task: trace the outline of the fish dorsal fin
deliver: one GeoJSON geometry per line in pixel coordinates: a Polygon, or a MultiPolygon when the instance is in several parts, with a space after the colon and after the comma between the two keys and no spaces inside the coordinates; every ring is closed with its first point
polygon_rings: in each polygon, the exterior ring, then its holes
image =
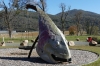
{"type": "Polygon", "coordinates": [[[26,9],[30,9],[28,8],[33,9],[36,11],[37,11],[37,10],[36,6],[29,4],[27,4],[26,7],[26,9]]]}

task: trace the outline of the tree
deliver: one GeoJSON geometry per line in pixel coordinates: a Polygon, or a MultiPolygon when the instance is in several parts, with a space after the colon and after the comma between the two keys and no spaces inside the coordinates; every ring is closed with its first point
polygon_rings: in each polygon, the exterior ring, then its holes
{"type": "Polygon", "coordinates": [[[89,34],[90,35],[97,34],[98,30],[98,26],[97,28],[98,24],[96,24],[97,21],[98,20],[93,17],[87,16],[88,17],[84,17],[84,24],[83,24],[85,29],[88,35],[89,34]]]}
{"type": "Polygon", "coordinates": [[[71,26],[68,28],[69,32],[70,35],[74,35],[76,33],[77,29],[78,28],[74,25],[72,26],[71,26]]]}
{"type": "Polygon", "coordinates": [[[78,11],[74,16],[75,16],[74,19],[75,19],[75,23],[77,27],[77,36],[79,36],[79,32],[81,31],[80,25],[81,26],[82,13],[82,11],[78,11]]]}
{"type": "Polygon", "coordinates": [[[68,13],[70,9],[70,7],[68,7],[68,11],[66,11],[66,5],[63,3],[61,3],[60,6],[62,12],[61,13],[61,21],[63,34],[64,34],[65,29],[65,25],[66,19],[68,15],[68,13]]]}
{"type": "Polygon", "coordinates": [[[40,0],[40,3],[36,5],[38,5],[45,13],[47,7],[46,0],[40,0]]]}
{"type": "Polygon", "coordinates": [[[14,7],[18,10],[21,9],[19,10],[25,9],[26,4],[31,0],[10,0],[11,3],[12,1],[12,6],[14,7]]]}
{"type": "Polygon", "coordinates": [[[91,17],[90,28],[90,35],[94,34],[95,30],[94,28],[97,28],[94,26],[96,26],[95,22],[96,24],[96,19],[93,17],[91,17]]]}
{"type": "Polygon", "coordinates": [[[98,35],[99,32],[99,28],[96,26],[94,26],[92,30],[93,30],[92,34],[94,35],[98,35]]]}
{"type": "Polygon", "coordinates": [[[19,13],[14,7],[12,4],[14,2],[10,2],[12,1],[10,0],[9,4],[7,6],[3,0],[2,2],[2,6],[0,6],[2,9],[3,7],[3,14],[2,18],[3,16],[3,20],[5,24],[5,25],[7,28],[9,35],[10,38],[12,38],[12,34],[13,26],[12,28],[13,21],[15,18],[19,13]]]}

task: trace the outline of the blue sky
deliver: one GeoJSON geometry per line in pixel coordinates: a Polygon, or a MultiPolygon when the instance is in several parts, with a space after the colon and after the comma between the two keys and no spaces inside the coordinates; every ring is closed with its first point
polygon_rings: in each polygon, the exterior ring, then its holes
{"type": "Polygon", "coordinates": [[[100,14],[100,0],[46,0],[47,2],[47,12],[51,14],[56,14],[62,11],[60,9],[59,7],[61,2],[62,3],[66,4],[66,8],[67,10],[68,6],[71,6],[71,10],[74,9],[82,9],[82,10],[94,12],[100,14]]]}
{"type": "MultiPolygon", "coordinates": [[[[47,4],[47,13],[52,14],[53,14],[53,15],[58,13],[62,11],[61,10],[60,7],[59,7],[61,3],[64,3],[66,5],[66,9],[69,7],[67,6],[71,6],[71,10],[74,9],[82,9],[82,10],[94,12],[100,14],[100,0],[46,0],[47,4]]],[[[10,0],[4,0],[6,2],[10,0]]]]}

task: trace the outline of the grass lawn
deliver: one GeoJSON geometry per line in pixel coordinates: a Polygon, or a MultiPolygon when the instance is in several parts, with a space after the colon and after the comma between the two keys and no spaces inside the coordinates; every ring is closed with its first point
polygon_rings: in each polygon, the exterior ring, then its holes
{"type": "MultiPolygon", "coordinates": [[[[69,48],[74,49],[79,49],[92,51],[98,53],[100,56],[100,47],[92,46],[74,46],[69,48]]],[[[85,65],[83,66],[100,66],[100,57],[98,60],[92,63],[85,65]]]]}
{"type": "Polygon", "coordinates": [[[79,40],[82,41],[87,41],[85,40],[89,37],[98,37],[96,38],[100,39],[100,36],[91,36],[85,35],[87,36],[66,36],[66,38],[68,41],[73,40],[71,41],[76,41],[77,38],[81,39],[79,40]]]}
{"type": "Polygon", "coordinates": [[[12,48],[18,48],[18,46],[0,46],[0,49],[12,48]]]}

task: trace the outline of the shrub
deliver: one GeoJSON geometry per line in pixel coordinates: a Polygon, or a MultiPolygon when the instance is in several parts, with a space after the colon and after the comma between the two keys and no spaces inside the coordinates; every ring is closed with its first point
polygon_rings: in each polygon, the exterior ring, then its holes
{"type": "Polygon", "coordinates": [[[98,41],[97,37],[92,37],[92,40],[97,41],[98,41]]]}
{"type": "Polygon", "coordinates": [[[97,43],[100,44],[100,39],[99,40],[98,38],[97,43]]]}
{"type": "Polygon", "coordinates": [[[74,35],[74,32],[72,31],[68,33],[71,35],[74,35]]]}

